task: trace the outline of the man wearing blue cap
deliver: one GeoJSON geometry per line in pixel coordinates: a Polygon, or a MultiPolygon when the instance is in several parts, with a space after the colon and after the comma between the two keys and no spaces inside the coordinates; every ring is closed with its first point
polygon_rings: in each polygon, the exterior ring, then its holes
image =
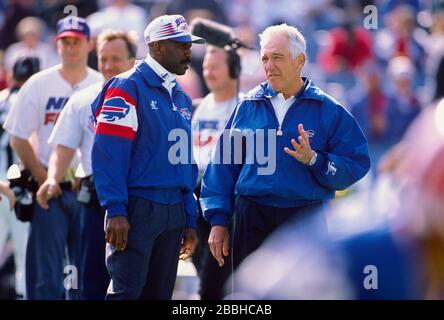
{"type": "MultiPolygon", "coordinates": [[[[4,125],[11,137],[11,145],[24,165],[41,186],[47,177],[47,169],[52,148],[47,142],[56,121],[66,102],[72,94],[92,84],[102,80],[102,76],[97,72],[87,67],[87,56],[90,49],[89,42],[90,30],[84,19],[71,16],[59,21],[57,25],[57,47],[62,63],[38,73],[31,77],[19,91],[17,98],[8,115],[4,125]]],[[[76,271],[79,265],[80,247],[80,208],[72,188],[72,181],[68,176],[57,186],[63,191],[58,199],[51,200],[47,210],[35,203],[28,241],[26,257],[26,299],[64,299],[66,289],[78,289],[78,275],[76,271]],[[71,284],[64,278],[64,269],[70,273],[71,284]],[[66,246],[68,250],[68,259],[64,259],[66,246]],[[66,267],[65,263],[74,267],[66,267]]],[[[69,290],[70,298],[77,298],[79,290],[69,290]]],[[[48,195],[57,192],[58,188],[47,188],[48,195]]]]}
{"type": "Polygon", "coordinates": [[[177,15],[156,17],[146,28],[144,37],[149,49],[148,56],[131,70],[112,79],[106,84],[92,106],[97,123],[92,155],[93,176],[101,206],[106,209],[107,268],[111,278],[106,299],[171,299],[174,287],[179,257],[185,259],[192,255],[198,241],[194,230],[197,216],[197,205],[193,192],[197,177],[197,167],[191,160],[191,100],[175,80],[175,75],[183,75],[191,62],[191,43],[203,43],[203,39],[190,35],[184,17],[177,15]]]}

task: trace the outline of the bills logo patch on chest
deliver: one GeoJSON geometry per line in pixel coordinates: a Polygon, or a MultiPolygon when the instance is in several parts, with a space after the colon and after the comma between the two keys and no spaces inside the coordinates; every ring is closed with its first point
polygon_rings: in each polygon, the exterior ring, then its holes
{"type": "Polygon", "coordinates": [[[179,111],[181,115],[184,119],[189,120],[191,119],[191,112],[186,108],[180,108],[179,111]]]}

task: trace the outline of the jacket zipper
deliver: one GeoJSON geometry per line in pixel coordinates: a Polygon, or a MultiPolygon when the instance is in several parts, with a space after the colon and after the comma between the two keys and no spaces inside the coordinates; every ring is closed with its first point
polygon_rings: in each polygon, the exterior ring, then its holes
{"type": "MultiPolygon", "coordinates": [[[[282,126],[279,122],[275,111],[269,99],[265,99],[265,102],[270,109],[274,116],[275,121],[277,125],[278,129],[276,133],[277,138],[276,151],[276,168],[280,167],[279,166],[279,162],[282,139],[279,138],[283,136],[282,126]]],[[[279,171],[277,170],[276,169],[276,174],[274,174],[274,178],[272,191],[274,194],[278,194],[277,190],[277,186],[278,178],[277,176],[279,171]]]]}
{"type": "MultiPolygon", "coordinates": [[[[298,99],[296,99],[287,111],[282,121],[282,124],[279,124],[276,113],[270,101],[271,100],[266,99],[265,100],[267,104],[272,110],[274,115],[275,121],[278,125],[278,129],[276,135],[278,138],[283,136],[283,132],[282,128],[289,113],[292,108],[294,108],[298,99]]],[[[282,139],[278,139],[278,141],[276,153],[276,168],[280,167],[279,166],[280,151],[284,152],[283,149],[282,144],[282,139]]],[[[277,170],[275,176],[273,188],[273,193],[278,194],[276,187],[278,184],[278,174],[279,170],[277,170]]]]}

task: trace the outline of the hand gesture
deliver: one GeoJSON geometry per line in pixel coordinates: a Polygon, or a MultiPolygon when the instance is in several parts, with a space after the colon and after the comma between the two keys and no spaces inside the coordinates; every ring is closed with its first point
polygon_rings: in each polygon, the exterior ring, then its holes
{"type": "Polygon", "coordinates": [[[298,138],[299,144],[293,139],[291,140],[294,150],[292,150],[287,147],[284,148],[284,151],[288,154],[294,157],[295,159],[304,164],[308,164],[314,155],[314,151],[311,149],[307,132],[304,129],[302,124],[299,124],[298,127],[299,134],[300,134],[298,138]]]}

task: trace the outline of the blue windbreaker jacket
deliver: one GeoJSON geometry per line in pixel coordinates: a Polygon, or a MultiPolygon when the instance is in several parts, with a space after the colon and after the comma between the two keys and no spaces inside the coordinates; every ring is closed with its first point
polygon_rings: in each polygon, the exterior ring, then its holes
{"type": "Polygon", "coordinates": [[[191,139],[191,100],[177,83],[172,89],[172,99],[168,92],[162,85],[163,80],[143,61],[131,70],[108,81],[100,94],[91,106],[97,123],[92,154],[93,175],[100,203],[107,211],[107,217],[127,215],[126,208],[129,195],[144,198],[164,204],[175,204],[183,201],[187,218],[187,227],[195,227],[197,214],[197,203],[193,193],[197,177],[197,166],[192,162],[191,139]]]}
{"type": "Polygon", "coordinates": [[[297,207],[333,198],[335,190],[345,189],[360,179],[368,172],[370,165],[367,141],[358,124],[349,112],[336,101],[314,85],[309,79],[303,78],[304,86],[296,96],[295,100],[283,119],[281,136],[267,134],[270,128],[275,133],[279,126],[270,98],[277,94],[266,81],[248,93],[233,112],[219,140],[203,178],[200,203],[205,217],[212,225],[227,225],[233,211],[235,195],[241,195],[261,204],[276,207],[297,207]],[[301,163],[284,151],[284,147],[292,148],[291,139],[298,141],[298,123],[302,123],[309,136],[311,148],[316,151],[318,155],[316,163],[310,167],[301,163]],[[275,170],[270,174],[257,174],[271,163],[264,163],[264,157],[260,158],[260,154],[270,155],[275,154],[275,170]],[[235,146],[235,134],[240,132],[243,137],[241,160],[236,162],[238,151],[235,146]],[[270,139],[275,141],[275,150],[269,150],[270,139]],[[263,129],[264,134],[259,137],[259,129],[263,129]],[[254,144],[247,142],[255,140],[254,144]]]}

